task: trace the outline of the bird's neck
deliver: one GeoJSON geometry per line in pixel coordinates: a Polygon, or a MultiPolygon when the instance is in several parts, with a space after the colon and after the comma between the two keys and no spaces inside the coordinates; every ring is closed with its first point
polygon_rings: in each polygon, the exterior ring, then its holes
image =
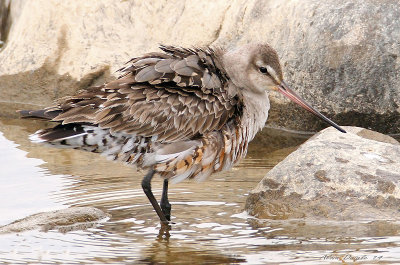
{"type": "Polygon", "coordinates": [[[242,94],[243,98],[243,104],[244,106],[243,111],[242,122],[241,120],[242,126],[248,127],[248,133],[249,141],[255,137],[256,133],[260,131],[264,126],[266,122],[268,117],[268,113],[270,106],[270,104],[267,92],[259,93],[255,94],[252,92],[243,90],[242,94]]]}

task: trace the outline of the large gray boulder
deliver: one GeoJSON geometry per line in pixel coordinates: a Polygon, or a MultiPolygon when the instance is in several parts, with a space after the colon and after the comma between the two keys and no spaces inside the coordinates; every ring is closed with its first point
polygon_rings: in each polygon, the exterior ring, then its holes
{"type": "MultiPolygon", "coordinates": [[[[130,58],[156,49],[159,43],[189,46],[217,45],[231,47],[252,41],[268,42],[276,48],[283,64],[285,76],[289,84],[314,106],[341,124],[349,124],[372,128],[384,133],[397,133],[400,129],[400,42],[400,2],[393,0],[379,1],[371,0],[361,1],[339,0],[328,1],[306,0],[300,2],[275,0],[268,1],[242,0],[197,1],[193,0],[160,2],[156,1],[114,1],[110,0],[90,2],[72,0],[64,3],[50,0],[22,1],[0,0],[0,8],[4,21],[0,20],[4,45],[0,51],[0,89],[2,106],[0,115],[12,115],[15,108],[21,108],[22,103],[34,108],[48,105],[56,98],[71,94],[79,89],[115,78],[117,69],[130,58]]],[[[324,124],[279,95],[272,93],[272,107],[269,121],[270,125],[302,130],[320,130],[324,124]]]]}
{"type": "Polygon", "coordinates": [[[320,219],[345,220],[400,219],[400,144],[392,138],[366,129],[355,127],[345,127],[347,133],[343,134],[330,127],[315,135],[271,170],[267,174],[248,197],[245,208],[250,214],[260,218],[275,219],[305,218],[320,219]]]}

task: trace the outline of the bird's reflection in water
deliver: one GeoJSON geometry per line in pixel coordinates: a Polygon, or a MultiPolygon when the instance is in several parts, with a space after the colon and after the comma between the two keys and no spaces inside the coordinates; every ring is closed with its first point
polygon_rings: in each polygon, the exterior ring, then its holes
{"type": "Polygon", "coordinates": [[[169,225],[162,225],[159,231],[159,233],[155,241],[147,248],[143,249],[140,262],[144,264],[236,264],[245,262],[247,260],[241,257],[224,255],[217,250],[204,249],[200,249],[197,245],[194,247],[181,246],[180,240],[170,236],[171,226],[169,225]]]}

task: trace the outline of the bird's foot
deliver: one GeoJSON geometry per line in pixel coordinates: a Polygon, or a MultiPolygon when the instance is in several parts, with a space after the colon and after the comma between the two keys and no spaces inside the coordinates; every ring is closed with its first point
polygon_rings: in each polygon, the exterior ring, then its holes
{"type": "Polygon", "coordinates": [[[171,228],[170,222],[162,222],[161,220],[161,226],[159,231],[158,238],[160,240],[168,240],[170,237],[170,233],[168,232],[172,229],[171,228]]]}

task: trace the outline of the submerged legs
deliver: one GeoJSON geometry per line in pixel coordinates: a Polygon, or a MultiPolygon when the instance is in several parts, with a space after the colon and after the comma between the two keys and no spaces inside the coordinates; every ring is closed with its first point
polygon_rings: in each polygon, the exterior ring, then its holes
{"type": "Polygon", "coordinates": [[[162,209],[160,207],[151,190],[151,182],[153,175],[154,177],[155,172],[152,168],[143,179],[142,182],[142,187],[144,192],[148,198],[154,209],[159,217],[161,222],[165,224],[167,224],[170,219],[170,214],[171,206],[168,201],[167,195],[168,187],[168,180],[164,180],[163,192],[161,201],[162,209]]]}

